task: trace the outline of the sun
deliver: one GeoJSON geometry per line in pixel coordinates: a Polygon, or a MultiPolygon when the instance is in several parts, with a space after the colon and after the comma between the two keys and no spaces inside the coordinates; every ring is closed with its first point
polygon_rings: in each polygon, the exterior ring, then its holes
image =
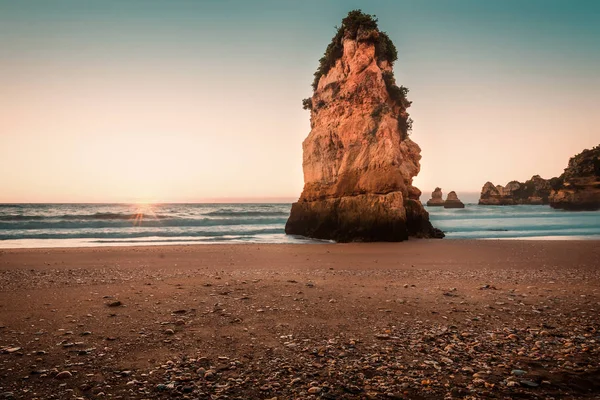
{"type": "Polygon", "coordinates": [[[155,211],[153,202],[139,202],[134,205],[136,205],[136,209],[131,219],[133,220],[133,225],[138,226],[142,226],[144,219],[148,219],[155,220],[159,219],[155,211]]]}

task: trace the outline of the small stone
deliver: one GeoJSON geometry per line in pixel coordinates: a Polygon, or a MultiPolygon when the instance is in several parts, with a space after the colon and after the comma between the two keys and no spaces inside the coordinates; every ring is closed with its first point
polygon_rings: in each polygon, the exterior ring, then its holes
{"type": "Polygon", "coordinates": [[[527,372],[523,370],[515,369],[511,371],[511,374],[517,376],[521,376],[526,374],[527,372]]]}
{"type": "Polygon", "coordinates": [[[530,388],[534,388],[539,386],[539,384],[532,381],[527,380],[524,380],[520,381],[521,386],[530,387],[530,388]]]}
{"type": "Polygon", "coordinates": [[[167,385],[163,384],[157,384],[156,386],[156,390],[160,391],[164,391],[167,390],[167,385]]]}
{"type": "Polygon", "coordinates": [[[59,373],[54,377],[57,379],[67,379],[72,377],[72,373],[69,371],[63,371],[59,373]]]}
{"type": "Polygon", "coordinates": [[[308,391],[309,394],[317,394],[321,392],[323,390],[320,387],[314,386],[308,389],[308,391]]]}
{"type": "Polygon", "coordinates": [[[167,329],[163,332],[168,335],[172,335],[176,333],[175,332],[173,329],[167,329]]]}
{"type": "Polygon", "coordinates": [[[16,352],[22,349],[20,348],[22,347],[14,347],[10,348],[4,349],[4,353],[5,352],[9,354],[15,353],[16,352]]]}
{"type": "Polygon", "coordinates": [[[115,301],[114,301],[107,303],[107,306],[110,307],[118,307],[122,305],[122,302],[117,300],[115,301]]]}

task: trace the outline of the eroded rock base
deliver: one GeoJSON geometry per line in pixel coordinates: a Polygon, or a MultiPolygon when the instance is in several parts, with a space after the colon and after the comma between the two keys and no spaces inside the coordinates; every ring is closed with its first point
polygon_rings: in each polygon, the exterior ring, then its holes
{"type": "Polygon", "coordinates": [[[439,238],[444,236],[440,230],[433,228],[429,221],[428,214],[419,202],[414,200],[403,201],[403,195],[399,192],[394,192],[383,195],[369,194],[313,201],[300,201],[293,204],[290,217],[285,228],[286,234],[294,234],[318,239],[333,240],[340,242],[397,242],[407,240],[409,236],[428,238],[434,237],[439,238]]]}

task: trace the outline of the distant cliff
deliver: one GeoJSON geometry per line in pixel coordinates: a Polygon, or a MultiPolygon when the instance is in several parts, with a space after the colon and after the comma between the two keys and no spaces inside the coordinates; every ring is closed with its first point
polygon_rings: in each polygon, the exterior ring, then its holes
{"type": "Polygon", "coordinates": [[[496,187],[492,182],[487,182],[482,189],[479,201],[479,205],[506,205],[529,204],[549,204],[549,197],[553,187],[557,188],[561,185],[559,178],[554,178],[547,180],[542,178],[537,174],[530,179],[524,182],[512,181],[505,186],[497,185],[496,187]]]}
{"type": "Polygon", "coordinates": [[[412,183],[420,168],[420,147],[408,137],[412,122],[406,110],[412,103],[405,98],[409,90],[396,84],[393,72],[393,64],[397,57],[396,49],[387,35],[378,29],[376,18],[355,9],[345,18],[321,60],[313,84],[313,96],[303,101],[303,107],[311,112],[311,131],[303,143],[304,189],[298,201],[292,205],[291,213],[285,228],[286,233],[343,242],[354,241],[401,241],[410,237],[442,237],[444,233],[432,227],[428,215],[419,200],[421,193],[412,183]]]}
{"type": "Polygon", "coordinates": [[[479,205],[507,205],[530,204],[549,204],[553,208],[569,210],[600,210],[600,145],[593,148],[585,150],[570,159],[567,167],[562,175],[546,180],[537,175],[525,182],[511,181],[505,186],[498,185],[488,182],[483,186],[479,201],[479,205]]]}
{"type": "Polygon", "coordinates": [[[587,149],[570,159],[567,167],[560,178],[561,186],[552,191],[549,198],[550,205],[554,208],[570,210],[596,210],[600,209],[600,145],[591,149],[587,149]]]}

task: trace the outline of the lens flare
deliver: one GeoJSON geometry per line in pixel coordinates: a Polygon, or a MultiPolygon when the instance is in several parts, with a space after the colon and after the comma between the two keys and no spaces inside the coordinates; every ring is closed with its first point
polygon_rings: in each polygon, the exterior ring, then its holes
{"type": "Polygon", "coordinates": [[[144,218],[152,217],[149,219],[157,220],[158,218],[153,208],[151,203],[142,202],[136,205],[136,210],[132,219],[134,226],[141,226],[143,222],[144,218]]]}

